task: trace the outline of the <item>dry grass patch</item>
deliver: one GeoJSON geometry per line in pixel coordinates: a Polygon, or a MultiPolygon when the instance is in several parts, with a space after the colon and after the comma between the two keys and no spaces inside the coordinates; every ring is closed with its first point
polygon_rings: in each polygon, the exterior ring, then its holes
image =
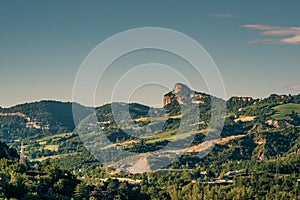
{"type": "Polygon", "coordinates": [[[41,162],[48,159],[53,159],[60,158],[73,155],[77,154],[77,152],[73,152],[75,153],[64,154],[49,156],[37,158],[30,160],[31,162],[36,161],[41,162]]]}
{"type": "Polygon", "coordinates": [[[236,122],[240,121],[245,122],[253,121],[255,118],[255,116],[243,116],[241,117],[240,117],[234,120],[236,122]]]}
{"type": "Polygon", "coordinates": [[[44,148],[44,150],[56,151],[57,153],[59,146],[60,145],[46,145],[44,148]]]}

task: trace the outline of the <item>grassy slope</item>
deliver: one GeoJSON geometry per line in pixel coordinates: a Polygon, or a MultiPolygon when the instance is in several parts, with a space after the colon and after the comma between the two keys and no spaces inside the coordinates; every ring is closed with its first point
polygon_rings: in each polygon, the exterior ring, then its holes
{"type": "Polygon", "coordinates": [[[276,112],[272,117],[273,119],[278,120],[290,120],[289,116],[288,118],[288,114],[289,114],[293,111],[298,112],[296,113],[300,114],[300,104],[282,104],[284,105],[280,105],[273,108],[273,109],[277,111],[276,112]]]}

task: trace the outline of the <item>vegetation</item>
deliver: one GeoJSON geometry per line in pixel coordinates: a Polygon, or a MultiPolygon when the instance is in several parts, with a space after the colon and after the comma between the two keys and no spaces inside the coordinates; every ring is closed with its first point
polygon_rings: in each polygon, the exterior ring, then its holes
{"type": "MultiPolygon", "coordinates": [[[[100,163],[85,148],[80,130],[75,129],[70,103],[65,103],[46,101],[20,105],[10,108],[0,108],[0,139],[8,144],[0,142],[0,199],[182,199],[299,199],[300,193],[300,111],[300,95],[272,95],[264,99],[255,99],[247,97],[232,97],[226,102],[227,108],[225,123],[220,138],[212,138],[213,142],[208,154],[203,157],[199,156],[203,149],[210,121],[211,112],[211,96],[201,93],[200,113],[198,122],[193,124],[185,123],[184,119],[191,120],[188,115],[180,109],[185,108],[169,93],[173,100],[163,108],[153,108],[135,103],[131,104],[113,103],[120,109],[117,115],[122,119],[122,109],[128,109],[134,126],[130,125],[130,121],[123,120],[121,126],[116,122],[109,104],[96,108],[98,123],[90,125],[96,132],[89,132],[84,139],[93,144],[102,143],[95,133],[101,130],[113,144],[105,148],[120,148],[128,152],[145,153],[160,150],[171,142],[177,134],[178,151],[182,150],[180,145],[192,139],[190,146],[176,161],[163,169],[157,169],[152,172],[132,174],[125,170],[120,171],[100,163]],[[25,152],[27,156],[28,166],[19,164],[18,152],[22,141],[26,146],[25,152]],[[28,127],[28,117],[44,126],[54,127],[47,129],[28,127]],[[138,135],[142,133],[154,133],[154,134],[138,135]],[[20,113],[9,115],[5,113],[20,113]],[[157,127],[162,127],[156,132],[157,127]]],[[[90,109],[77,105],[82,109],[83,117],[88,116],[90,109]]],[[[151,164],[160,158],[146,157],[151,169],[151,164]]],[[[216,98],[220,105],[223,101],[216,98]]],[[[103,156],[106,151],[102,150],[103,156]]]]}

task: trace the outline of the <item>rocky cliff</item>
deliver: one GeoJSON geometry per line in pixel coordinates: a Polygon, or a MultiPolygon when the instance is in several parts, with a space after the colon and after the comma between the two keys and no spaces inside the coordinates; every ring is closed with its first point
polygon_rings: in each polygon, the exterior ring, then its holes
{"type": "Polygon", "coordinates": [[[165,106],[169,104],[174,100],[175,100],[181,105],[190,104],[188,103],[203,104],[204,102],[204,98],[210,96],[203,93],[196,92],[192,90],[187,86],[186,85],[181,83],[177,83],[172,91],[164,95],[163,104],[163,106],[165,106]]]}

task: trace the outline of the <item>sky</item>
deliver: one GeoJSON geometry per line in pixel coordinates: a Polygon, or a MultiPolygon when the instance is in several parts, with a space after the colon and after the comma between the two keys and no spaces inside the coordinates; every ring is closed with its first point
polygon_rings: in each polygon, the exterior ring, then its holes
{"type": "MultiPolygon", "coordinates": [[[[84,60],[97,45],[113,35],[133,28],[150,27],[160,27],[174,30],[185,34],[200,43],[215,62],[223,78],[227,98],[234,96],[251,96],[257,98],[266,97],[273,93],[284,94],[300,94],[300,20],[300,2],[296,0],[286,2],[261,0],[245,1],[155,1],[57,1],[29,1],[0,0],[0,107],[7,107],[22,103],[48,99],[64,101],[72,101],[73,88],[77,73],[84,60]]],[[[154,87],[141,87],[132,96],[131,100],[153,105],[161,102],[161,96],[171,88],[152,86],[154,87]]],[[[154,53],[144,51],[142,56],[138,54],[130,60],[130,56],[122,62],[115,63],[115,73],[120,73],[123,65],[135,63],[138,58],[142,57],[140,63],[148,61],[147,56],[154,56],[156,61],[159,56],[154,53]]],[[[99,90],[95,98],[97,106],[106,103],[111,100],[99,90]]],[[[205,87],[200,87],[195,90],[206,91],[205,87]]],[[[167,54],[162,60],[170,59],[167,54]]],[[[174,79],[174,84],[179,81],[174,79]]]]}

